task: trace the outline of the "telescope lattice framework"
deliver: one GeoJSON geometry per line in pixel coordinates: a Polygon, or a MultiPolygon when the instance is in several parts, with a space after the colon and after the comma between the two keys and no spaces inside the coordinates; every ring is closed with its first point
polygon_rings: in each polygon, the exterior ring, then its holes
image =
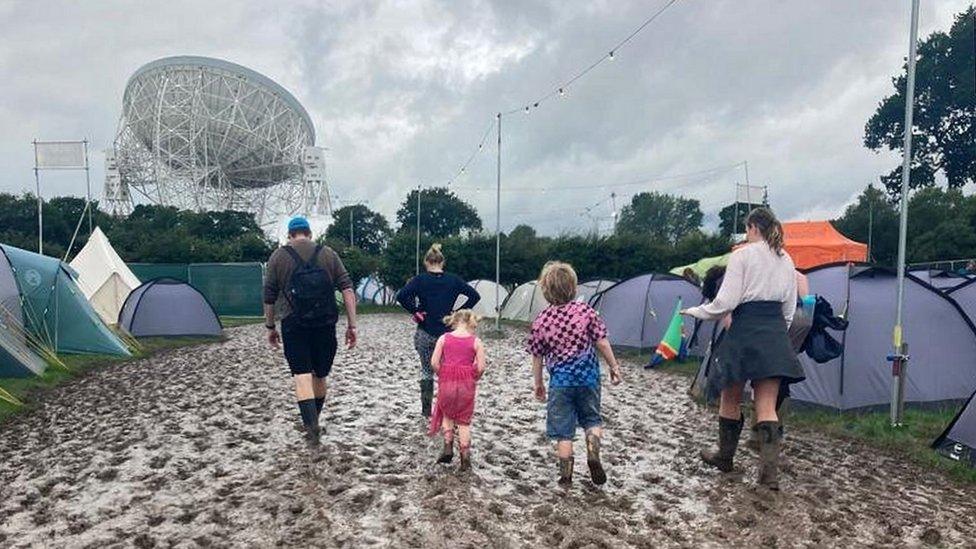
{"type": "Polygon", "coordinates": [[[106,162],[105,208],[123,214],[131,209],[133,199],[198,211],[229,209],[254,213],[261,224],[271,223],[287,215],[329,213],[329,196],[325,177],[323,148],[314,147],[315,129],[305,108],[283,87],[259,73],[227,61],[203,57],[181,56],[160,59],[143,66],[130,77],[123,94],[123,107],[111,162],[106,162]]]}

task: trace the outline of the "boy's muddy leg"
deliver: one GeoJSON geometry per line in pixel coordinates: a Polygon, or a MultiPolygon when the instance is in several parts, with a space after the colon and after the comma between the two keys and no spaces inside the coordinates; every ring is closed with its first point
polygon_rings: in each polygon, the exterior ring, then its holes
{"type": "Polygon", "coordinates": [[[591,479],[595,484],[600,485],[605,483],[607,479],[606,474],[603,468],[600,456],[602,433],[602,427],[593,427],[586,430],[587,464],[591,474],[591,479]]]}
{"type": "Polygon", "coordinates": [[[454,424],[454,422],[446,418],[442,419],[442,430],[444,438],[444,444],[441,455],[437,461],[439,463],[450,463],[453,459],[454,424]]]}
{"type": "Polygon", "coordinates": [[[556,447],[557,455],[559,459],[559,472],[560,470],[559,484],[564,485],[571,484],[572,480],[574,459],[573,456],[573,444],[572,440],[558,440],[556,447]]]}

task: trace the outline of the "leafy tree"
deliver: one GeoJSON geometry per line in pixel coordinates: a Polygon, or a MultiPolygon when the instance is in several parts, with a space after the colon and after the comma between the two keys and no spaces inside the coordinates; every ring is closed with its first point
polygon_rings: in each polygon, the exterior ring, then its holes
{"type": "Polygon", "coordinates": [[[616,232],[621,235],[626,234],[648,236],[673,244],[687,234],[701,227],[703,216],[697,200],[654,192],[644,192],[633,196],[631,203],[622,209],[616,232]]]}
{"type": "MultiPolygon", "coordinates": [[[[479,231],[482,227],[482,221],[473,207],[459,198],[451,191],[446,188],[430,188],[421,190],[420,195],[420,223],[421,231],[436,238],[441,238],[479,231]]],[[[414,230],[417,222],[417,189],[409,193],[397,213],[397,220],[402,230],[414,230]]]]}
{"type": "Polygon", "coordinates": [[[330,239],[343,241],[347,244],[351,243],[366,252],[372,254],[378,254],[383,251],[392,233],[386,218],[378,212],[370,210],[367,206],[360,204],[341,207],[333,212],[333,221],[326,230],[325,236],[330,239]],[[350,239],[350,229],[353,233],[350,239]]]}
{"type": "Polygon", "coordinates": [[[751,211],[755,208],[763,206],[765,204],[753,203],[734,203],[724,207],[720,210],[719,215],[720,223],[719,228],[720,234],[729,237],[733,236],[733,231],[737,230],[740,234],[745,232],[745,221],[751,211]],[[738,212],[738,218],[736,218],[736,212],[738,212]]]}
{"type": "Polygon", "coordinates": [[[327,245],[337,252],[354,284],[357,284],[359,280],[368,276],[382,273],[384,265],[384,256],[368,252],[356,246],[349,246],[346,240],[329,238],[324,236],[319,238],[317,242],[327,245]]]}
{"type": "Polygon", "coordinates": [[[870,243],[871,260],[884,265],[894,266],[897,258],[897,249],[899,218],[899,212],[895,204],[884,192],[870,184],[858,197],[856,202],[847,207],[843,215],[833,222],[836,229],[847,237],[859,242],[870,243]]]}
{"type": "MultiPolygon", "coordinates": [[[[919,44],[917,55],[915,101],[911,167],[911,184],[913,188],[934,185],[936,173],[943,172],[950,188],[959,188],[976,181],[976,76],[974,26],[976,7],[971,7],[958,15],[949,32],[935,32],[919,44]]],[[[903,151],[905,93],[907,78],[907,63],[902,74],[893,79],[895,93],[883,99],[865,127],[864,144],[875,152],[883,149],[903,151]]],[[[880,179],[892,196],[900,194],[901,165],[880,179]]]]}

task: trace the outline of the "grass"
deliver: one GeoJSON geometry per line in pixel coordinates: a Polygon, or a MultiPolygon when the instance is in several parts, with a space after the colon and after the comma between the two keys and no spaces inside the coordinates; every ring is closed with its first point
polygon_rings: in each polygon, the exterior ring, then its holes
{"type": "Polygon", "coordinates": [[[22,378],[0,378],[0,386],[25,404],[19,406],[0,400],[0,424],[13,415],[32,409],[41,394],[63,383],[97,369],[133,360],[145,358],[161,351],[217,341],[222,338],[208,337],[175,337],[173,338],[148,338],[138,340],[141,348],[131,356],[125,357],[102,355],[63,355],[59,357],[67,367],[66,369],[56,365],[49,365],[44,374],[40,377],[22,378]]]}
{"type": "Polygon", "coordinates": [[[902,428],[894,428],[889,425],[889,412],[840,412],[821,410],[792,409],[786,421],[800,428],[814,429],[838,437],[858,440],[897,456],[903,457],[927,469],[940,470],[952,479],[968,483],[976,483],[976,470],[941,456],[929,446],[944,430],[958,411],[955,407],[935,410],[923,409],[906,409],[902,428]]]}

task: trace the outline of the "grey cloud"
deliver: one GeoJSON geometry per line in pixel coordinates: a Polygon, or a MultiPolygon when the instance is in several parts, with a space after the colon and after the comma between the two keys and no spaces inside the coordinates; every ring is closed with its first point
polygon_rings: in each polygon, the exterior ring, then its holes
{"type": "MultiPolygon", "coordinates": [[[[470,153],[497,110],[522,106],[545,94],[605,51],[663,2],[415,2],[196,3],[179,1],[162,4],[97,3],[48,5],[21,3],[0,8],[0,66],[8,81],[0,91],[0,114],[6,125],[0,136],[0,190],[15,191],[32,188],[30,139],[90,136],[97,150],[111,143],[126,79],[139,65],[161,56],[188,53],[222,57],[258,70],[293,90],[315,120],[320,144],[330,148],[328,169],[336,195],[365,200],[391,218],[407,191],[418,183],[445,184],[470,153]]],[[[503,120],[503,184],[510,189],[592,185],[592,189],[539,192],[512,191],[503,195],[504,228],[526,221],[545,233],[591,227],[593,216],[606,218],[610,209],[603,203],[586,217],[581,208],[607,198],[611,189],[604,185],[749,161],[751,181],[769,184],[772,203],[785,218],[835,216],[863,186],[897,163],[897,156],[869,152],[860,144],[864,122],[890,87],[890,77],[899,70],[907,47],[908,4],[883,0],[859,2],[681,1],[615,56],[568,90],[567,97],[548,101],[528,115],[518,113],[503,120]]],[[[709,176],[616,188],[619,204],[640,190],[668,190],[699,198],[710,219],[732,198],[733,184],[745,177],[740,169],[709,176]]],[[[493,139],[459,182],[456,189],[493,225],[495,166],[493,139]]],[[[921,35],[946,26],[967,0],[942,0],[923,3],[921,35]]],[[[45,194],[79,193],[78,180],[64,174],[48,179],[45,194]]],[[[96,189],[101,187],[100,157],[94,155],[96,189]]]]}

